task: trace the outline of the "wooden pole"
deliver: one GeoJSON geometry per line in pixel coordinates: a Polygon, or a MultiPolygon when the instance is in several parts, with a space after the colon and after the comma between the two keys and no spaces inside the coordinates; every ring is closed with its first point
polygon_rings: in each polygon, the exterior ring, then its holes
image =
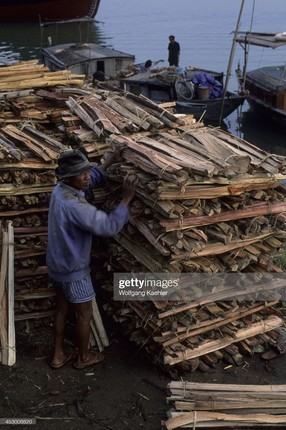
{"type": "Polygon", "coordinates": [[[239,14],[236,26],[236,28],[232,44],[229,60],[227,72],[225,82],[222,100],[220,116],[219,123],[220,124],[222,120],[222,116],[223,108],[227,90],[229,78],[231,71],[233,60],[235,50],[235,46],[237,34],[239,29],[240,23],[241,18],[244,6],[244,0],[242,0],[239,14]]]}
{"type": "Polygon", "coordinates": [[[8,221],[8,275],[7,279],[8,289],[8,334],[7,338],[8,342],[8,366],[13,366],[16,362],[16,354],[15,331],[14,308],[14,231],[12,221],[8,221]]]}
{"type": "Polygon", "coordinates": [[[2,364],[7,364],[7,334],[6,329],[7,323],[6,302],[7,302],[5,289],[6,285],[7,268],[8,260],[8,235],[6,230],[2,230],[2,250],[1,261],[0,284],[0,334],[1,356],[1,360],[2,364]]]}

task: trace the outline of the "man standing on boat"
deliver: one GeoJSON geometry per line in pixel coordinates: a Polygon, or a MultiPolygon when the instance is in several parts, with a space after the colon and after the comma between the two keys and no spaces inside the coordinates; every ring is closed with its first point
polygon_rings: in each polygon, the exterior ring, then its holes
{"type": "Polygon", "coordinates": [[[180,47],[179,43],[176,40],[175,42],[175,37],[174,35],[170,35],[169,38],[169,42],[168,49],[169,53],[168,58],[169,66],[174,66],[178,67],[179,63],[180,47]]]}

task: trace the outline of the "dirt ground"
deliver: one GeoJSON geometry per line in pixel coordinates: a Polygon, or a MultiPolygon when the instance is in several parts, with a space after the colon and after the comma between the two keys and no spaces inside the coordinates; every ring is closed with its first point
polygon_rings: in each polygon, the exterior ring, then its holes
{"type": "MultiPolygon", "coordinates": [[[[106,361],[84,370],[76,370],[72,364],[57,370],[51,369],[49,362],[52,345],[52,330],[51,323],[39,321],[37,328],[28,333],[17,330],[17,364],[11,368],[0,365],[0,418],[36,418],[36,425],[0,426],[0,428],[37,429],[102,430],[106,429],[115,430],[138,429],[161,430],[161,420],[166,420],[169,407],[166,403],[167,385],[172,378],[148,360],[143,351],[137,351],[133,345],[121,337],[116,326],[106,320],[104,321],[111,344],[105,351],[106,361]]],[[[184,379],[195,382],[262,384],[286,384],[286,354],[267,362],[258,354],[251,358],[245,358],[243,365],[230,367],[227,363],[223,363],[207,372],[198,371],[183,375],[184,379]]],[[[72,347],[67,333],[67,346],[72,347]]]]}

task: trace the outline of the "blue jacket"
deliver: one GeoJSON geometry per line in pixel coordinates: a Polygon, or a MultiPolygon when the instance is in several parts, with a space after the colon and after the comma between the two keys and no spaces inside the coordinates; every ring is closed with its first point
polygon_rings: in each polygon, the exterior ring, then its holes
{"type": "MultiPolygon", "coordinates": [[[[72,188],[63,182],[59,182],[52,193],[50,201],[48,223],[48,242],[46,259],[49,276],[53,279],[61,282],[78,280],[90,272],[90,258],[92,239],[92,235],[104,236],[106,237],[115,235],[120,231],[129,218],[129,211],[126,205],[121,203],[115,210],[108,214],[98,209],[87,202],[83,191],[72,188]]],[[[94,168],[91,172],[91,177],[90,190],[97,185],[104,179],[105,174],[98,168],[94,168]]]]}

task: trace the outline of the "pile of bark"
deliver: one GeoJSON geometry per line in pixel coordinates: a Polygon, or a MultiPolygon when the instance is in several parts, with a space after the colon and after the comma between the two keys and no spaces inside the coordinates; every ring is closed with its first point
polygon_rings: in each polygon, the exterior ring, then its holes
{"type": "MultiPolygon", "coordinates": [[[[114,181],[127,172],[136,174],[140,180],[132,210],[133,216],[131,222],[116,238],[118,245],[112,244],[109,250],[116,272],[140,272],[165,273],[210,273],[243,272],[252,274],[279,273],[275,260],[283,248],[285,240],[285,189],[280,183],[285,177],[285,158],[271,155],[247,143],[215,129],[206,128],[194,129],[179,126],[175,129],[129,136],[111,135],[110,141],[127,146],[122,156],[126,161],[113,169],[114,181]]],[[[131,340],[149,353],[153,360],[168,369],[178,365],[183,370],[208,369],[223,358],[234,364],[240,364],[244,354],[251,355],[256,352],[262,352],[270,345],[275,345],[279,336],[274,330],[285,323],[280,308],[285,283],[283,279],[277,283],[270,281],[263,286],[263,291],[278,289],[266,303],[237,301],[241,293],[238,285],[202,295],[190,304],[152,301],[142,302],[127,301],[124,305],[119,304],[115,317],[131,340]]],[[[254,292],[255,276],[242,293],[254,292]]],[[[109,311],[114,315],[114,306],[109,311]]]]}
{"type": "MultiPolygon", "coordinates": [[[[286,166],[284,157],[268,154],[248,143],[216,129],[203,127],[190,117],[178,117],[163,109],[144,97],[106,88],[96,89],[83,85],[81,78],[57,80],[57,76],[33,65],[33,75],[37,75],[37,67],[42,77],[31,77],[29,64],[27,69],[5,68],[7,84],[0,88],[0,168],[0,208],[1,218],[12,221],[15,235],[15,319],[23,321],[28,329],[29,322],[54,313],[54,299],[47,275],[45,256],[49,196],[55,184],[54,168],[59,153],[69,147],[80,148],[93,160],[98,161],[106,152],[124,145],[123,160],[112,167],[109,173],[110,180],[105,190],[97,189],[91,200],[105,210],[111,210],[120,201],[120,185],[126,173],[135,173],[139,180],[136,196],[131,206],[131,222],[108,244],[106,266],[94,264],[93,269],[102,284],[111,272],[202,273],[249,272],[254,274],[280,271],[274,261],[283,247],[285,240],[284,230],[286,202],[286,192],[280,181],[286,178],[286,166]],[[23,83],[27,76],[30,89],[10,89],[10,75],[23,83]],[[47,90],[46,82],[52,82],[53,86],[47,90]]],[[[280,292],[272,301],[236,303],[237,290],[234,285],[231,291],[216,291],[201,297],[193,303],[151,301],[118,303],[111,300],[107,307],[112,312],[126,334],[149,353],[153,360],[167,368],[179,365],[183,369],[207,368],[223,358],[239,363],[242,353],[250,354],[262,349],[266,343],[276,343],[278,336],[274,329],[283,324],[279,308],[280,292]]],[[[101,252],[94,247],[93,253],[97,258],[101,252]]],[[[282,288],[278,281],[272,288],[282,288]]],[[[102,348],[106,341],[103,334],[102,348]]]]}
{"type": "MultiPolygon", "coordinates": [[[[140,124],[133,122],[107,106],[101,106],[102,95],[91,92],[89,88],[83,89],[83,81],[81,76],[77,76],[74,82],[68,72],[53,74],[34,61],[0,69],[3,85],[0,89],[0,102],[1,106],[0,121],[0,215],[4,225],[10,221],[13,228],[14,237],[13,244],[15,275],[13,282],[14,302],[10,301],[9,312],[15,314],[15,320],[19,327],[28,331],[39,319],[52,316],[55,310],[54,292],[49,282],[45,260],[47,237],[47,223],[49,199],[56,182],[54,171],[57,158],[61,152],[70,147],[82,149],[92,160],[99,161],[103,154],[112,149],[105,139],[110,135],[111,122],[107,122],[105,118],[106,110],[113,120],[112,133],[116,132],[116,119],[121,126],[125,122],[129,133],[133,130],[142,131],[140,124]],[[82,119],[79,106],[84,101],[87,105],[98,101],[98,110],[101,121],[92,114],[92,118],[87,115],[82,119]],[[11,82],[20,82],[19,87],[11,88],[11,82]],[[53,83],[49,90],[45,89],[47,82],[53,83]]],[[[93,305],[92,338],[90,343],[102,349],[109,343],[100,318],[95,301],[93,305]]],[[[7,293],[7,273],[2,265],[2,293],[7,293]]],[[[106,195],[99,189],[94,197],[94,201],[101,202],[106,195]]],[[[4,238],[1,242],[1,256],[5,257],[6,247],[4,238]]],[[[167,118],[168,114],[154,107],[156,114],[167,118]]],[[[4,351],[6,342],[4,337],[0,344],[4,351]]],[[[1,321],[1,327],[6,326],[6,322],[1,321]]]]}
{"type": "Polygon", "coordinates": [[[243,385],[195,383],[183,381],[173,381],[167,385],[170,393],[166,401],[174,407],[168,413],[169,419],[161,424],[167,429],[171,430],[183,428],[250,428],[254,427],[281,428],[285,428],[286,422],[286,410],[285,406],[286,394],[286,385],[243,385]]]}

